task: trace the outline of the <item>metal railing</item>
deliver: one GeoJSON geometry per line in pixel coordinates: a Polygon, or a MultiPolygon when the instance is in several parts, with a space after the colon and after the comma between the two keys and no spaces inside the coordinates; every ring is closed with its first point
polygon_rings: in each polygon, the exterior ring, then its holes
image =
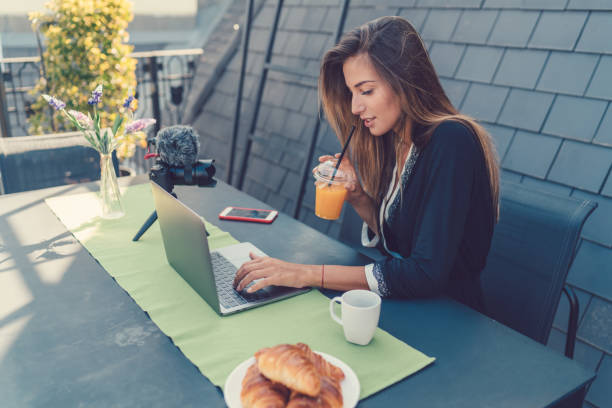
{"type": "Polygon", "coordinates": [[[203,53],[203,49],[162,50],[145,52],[135,52],[130,55],[138,61],[136,69],[137,91],[139,102],[138,114],[152,116],[157,120],[155,131],[157,132],[161,126],[181,123],[187,95],[191,89],[196,67],[196,57],[203,53]]]}
{"type": "MultiPolygon", "coordinates": [[[[139,106],[136,112],[136,117],[153,117],[157,120],[154,131],[158,131],[163,126],[181,123],[187,96],[191,88],[196,68],[196,58],[203,53],[203,49],[194,49],[161,50],[142,52],[135,52],[129,55],[137,60],[136,72],[137,86],[135,93],[139,101],[139,106]]],[[[29,94],[41,76],[41,63],[40,57],[0,58],[0,137],[5,137],[29,135],[27,119],[32,112],[30,107],[34,97],[29,94]]],[[[136,155],[124,163],[138,173],[149,170],[142,156],[142,149],[138,149],[136,155]]]]}
{"type": "MultiPolygon", "coordinates": [[[[135,91],[140,103],[136,116],[154,116],[157,120],[158,126],[177,123],[181,121],[187,94],[191,87],[196,65],[195,58],[203,53],[203,49],[180,49],[176,50],[160,50],[144,52],[135,52],[130,55],[137,60],[136,75],[137,87],[135,91]]],[[[30,57],[4,58],[0,60],[0,70],[2,77],[0,84],[0,120],[2,136],[7,137],[22,135],[28,135],[27,117],[31,114],[30,106],[33,98],[28,94],[34,87],[41,75],[40,56],[30,57]]]]}
{"type": "Polygon", "coordinates": [[[20,135],[28,135],[26,118],[31,114],[30,106],[32,102],[28,97],[28,92],[33,89],[40,76],[41,71],[40,62],[40,57],[17,57],[15,58],[4,58],[0,59],[0,72],[1,76],[0,85],[0,136],[5,137],[10,137],[17,133],[20,135]]]}

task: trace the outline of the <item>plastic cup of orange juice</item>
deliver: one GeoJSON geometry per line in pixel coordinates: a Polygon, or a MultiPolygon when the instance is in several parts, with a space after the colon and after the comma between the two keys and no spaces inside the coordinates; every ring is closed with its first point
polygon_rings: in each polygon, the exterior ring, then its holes
{"type": "Polygon", "coordinates": [[[317,166],[314,172],[316,193],[315,206],[315,214],[322,219],[331,220],[335,220],[339,218],[346,195],[347,191],[345,185],[349,180],[347,174],[338,169],[332,180],[335,166],[334,161],[326,161],[317,166]]]}

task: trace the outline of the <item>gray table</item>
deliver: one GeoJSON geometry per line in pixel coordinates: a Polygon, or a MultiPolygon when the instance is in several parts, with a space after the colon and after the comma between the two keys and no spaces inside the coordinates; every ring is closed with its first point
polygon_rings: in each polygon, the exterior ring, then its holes
{"type": "MultiPolygon", "coordinates": [[[[224,406],[222,395],[184,356],[72,236],[44,203],[45,197],[96,190],[95,184],[54,188],[10,195],[0,196],[0,407],[42,406],[49,407],[155,407],[224,406]]],[[[359,407],[413,406],[418,407],[517,407],[580,406],[586,387],[595,375],[559,354],[447,298],[415,301],[383,300],[380,327],[436,359],[433,365],[361,402],[359,407]]],[[[216,220],[216,215],[227,205],[269,208],[257,200],[220,183],[215,189],[177,186],[174,192],[192,208],[242,241],[251,241],[270,255],[294,262],[358,265],[368,263],[367,259],[352,249],[283,214],[271,225],[216,220]]],[[[121,179],[123,184],[144,182],[141,176],[134,179],[121,179]]],[[[143,212],[143,222],[149,214],[143,212]]]]}

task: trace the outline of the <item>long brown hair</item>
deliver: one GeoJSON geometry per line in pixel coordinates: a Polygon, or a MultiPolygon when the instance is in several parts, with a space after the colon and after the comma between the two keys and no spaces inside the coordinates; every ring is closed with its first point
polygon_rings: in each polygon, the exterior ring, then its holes
{"type": "Polygon", "coordinates": [[[493,209],[498,210],[499,188],[499,172],[497,155],[489,133],[472,118],[459,113],[445,94],[422,40],[412,25],[404,18],[387,16],[378,18],[352,30],[344,35],[336,46],[326,52],[322,62],[319,80],[319,93],[326,117],[343,145],[351,128],[354,124],[356,128],[351,145],[351,158],[357,169],[364,189],[375,201],[378,208],[390,182],[394,165],[399,162],[402,151],[399,146],[410,142],[420,149],[426,145],[437,125],[449,119],[460,122],[472,130],[477,137],[483,150],[491,189],[493,209]],[[396,134],[392,131],[382,137],[373,137],[360,119],[351,112],[351,92],[346,86],[343,71],[343,64],[349,58],[361,54],[366,54],[379,74],[399,96],[402,113],[401,131],[396,134]],[[408,118],[412,125],[412,129],[407,129],[408,118]],[[417,127],[425,131],[415,131],[417,127]]]}

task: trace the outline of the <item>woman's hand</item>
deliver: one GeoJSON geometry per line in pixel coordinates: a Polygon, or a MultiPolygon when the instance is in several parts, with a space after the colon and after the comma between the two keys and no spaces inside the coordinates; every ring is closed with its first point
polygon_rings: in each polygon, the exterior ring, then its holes
{"type": "MultiPolygon", "coordinates": [[[[374,202],[363,189],[357,177],[355,169],[350,160],[345,156],[340,164],[339,169],[346,173],[349,177],[351,181],[345,184],[347,190],[347,194],[345,200],[351,204],[360,217],[365,221],[371,230],[378,234],[378,228],[376,219],[377,215],[377,211],[375,207],[374,202]]],[[[329,155],[319,156],[319,162],[324,162],[330,160],[335,164],[341,154],[337,153],[333,156],[329,155]]]]}
{"type": "MultiPolygon", "coordinates": [[[[355,169],[349,158],[345,154],[340,164],[339,170],[343,171],[348,177],[350,181],[345,184],[347,190],[346,201],[352,204],[358,203],[361,200],[367,196],[360,183],[359,183],[355,169]]],[[[337,153],[333,156],[329,155],[324,155],[319,157],[319,162],[332,161],[335,165],[341,153],[337,153]]],[[[313,173],[317,169],[313,169],[313,173]]]]}
{"type": "Polygon", "coordinates": [[[294,287],[299,288],[311,285],[309,278],[313,270],[312,266],[286,262],[275,258],[257,256],[253,253],[249,253],[251,260],[244,263],[238,270],[235,277],[233,285],[237,291],[241,291],[253,281],[258,280],[246,291],[250,293],[271,285],[294,287]]]}

